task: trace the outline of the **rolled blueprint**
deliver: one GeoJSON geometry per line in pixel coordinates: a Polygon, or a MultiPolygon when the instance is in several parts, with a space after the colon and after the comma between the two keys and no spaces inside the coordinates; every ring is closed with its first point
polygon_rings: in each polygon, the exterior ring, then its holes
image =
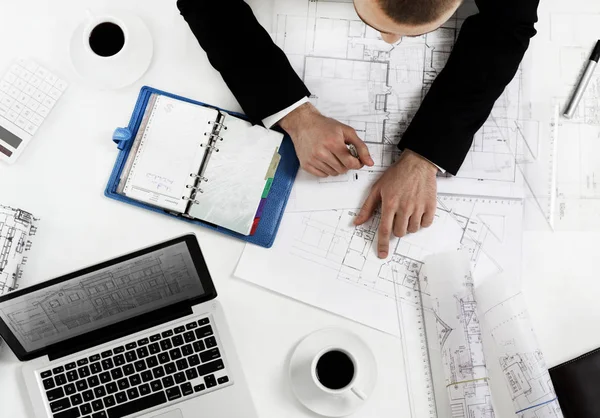
{"type": "MultiPolygon", "coordinates": [[[[460,416],[494,418],[563,418],[542,352],[537,342],[523,296],[520,292],[520,279],[503,273],[481,279],[472,276],[469,255],[461,251],[434,255],[426,258],[423,271],[430,290],[432,307],[436,317],[436,328],[449,400],[451,416],[460,416]]],[[[445,409],[438,405],[438,412],[445,409]]]]}
{"type": "MultiPolygon", "coordinates": [[[[491,337],[489,347],[489,363],[495,362],[494,369],[504,383],[515,415],[520,418],[563,418],[543,354],[537,341],[523,295],[517,287],[512,285],[515,281],[503,274],[481,280],[475,288],[475,295],[479,305],[481,324],[491,337]]],[[[495,386],[493,392],[495,402],[500,395],[496,396],[495,386]]]]}
{"type": "MultiPolygon", "coordinates": [[[[480,325],[479,323],[469,256],[463,251],[432,255],[425,260],[424,273],[429,286],[433,308],[436,318],[436,327],[441,353],[446,387],[450,403],[450,416],[465,417],[479,417],[492,418],[496,417],[494,411],[480,325]]],[[[447,410],[444,406],[438,405],[438,416],[441,410],[447,410]]]]}

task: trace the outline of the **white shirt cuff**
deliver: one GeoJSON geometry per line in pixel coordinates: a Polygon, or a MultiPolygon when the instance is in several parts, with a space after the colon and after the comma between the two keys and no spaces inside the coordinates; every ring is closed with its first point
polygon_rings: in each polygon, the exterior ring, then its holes
{"type": "Polygon", "coordinates": [[[263,119],[263,124],[266,128],[270,128],[273,126],[283,118],[297,108],[303,104],[309,102],[308,97],[303,97],[302,99],[290,106],[282,110],[275,114],[263,119]]]}
{"type": "Polygon", "coordinates": [[[420,157],[424,159],[433,165],[436,166],[440,173],[441,172],[442,174],[446,174],[446,170],[442,168],[441,167],[430,160],[417,153],[420,157]]]}

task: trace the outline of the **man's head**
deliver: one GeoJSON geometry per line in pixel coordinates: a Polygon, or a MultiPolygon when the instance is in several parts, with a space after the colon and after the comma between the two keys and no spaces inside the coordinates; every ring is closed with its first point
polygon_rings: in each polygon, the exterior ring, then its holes
{"type": "Polygon", "coordinates": [[[418,36],[435,30],[448,20],[460,5],[463,0],[354,0],[355,9],[362,20],[368,25],[380,32],[383,40],[389,43],[394,43],[404,36],[418,36]]]}

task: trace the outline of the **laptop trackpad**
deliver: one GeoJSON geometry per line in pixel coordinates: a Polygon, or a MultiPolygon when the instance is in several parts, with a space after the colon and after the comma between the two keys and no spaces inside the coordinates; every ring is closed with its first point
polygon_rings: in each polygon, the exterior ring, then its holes
{"type": "Polygon", "coordinates": [[[169,411],[169,412],[153,416],[152,418],[183,418],[183,416],[180,409],[176,409],[176,410],[169,411]]]}

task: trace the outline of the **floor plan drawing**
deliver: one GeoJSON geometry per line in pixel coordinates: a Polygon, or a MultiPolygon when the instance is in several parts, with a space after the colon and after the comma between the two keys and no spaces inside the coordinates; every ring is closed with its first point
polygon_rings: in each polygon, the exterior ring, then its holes
{"type": "MultiPolygon", "coordinates": [[[[365,224],[356,227],[351,223],[358,212],[354,210],[311,211],[302,214],[301,228],[295,241],[290,250],[290,254],[298,258],[309,260],[336,271],[336,277],[340,280],[370,289],[387,297],[394,297],[394,283],[410,289],[414,289],[423,259],[434,251],[427,242],[410,236],[400,240],[395,240],[395,247],[391,256],[384,262],[376,256],[375,248],[380,217],[378,213],[365,224]]],[[[468,214],[456,213],[452,208],[454,197],[443,196],[439,199],[436,220],[436,232],[445,236],[448,242],[453,242],[457,249],[461,249],[468,252],[474,265],[484,274],[498,273],[502,267],[491,256],[486,253],[483,245],[488,239],[501,243],[507,233],[506,216],[493,214],[477,214],[472,217],[468,214]]],[[[471,203],[484,202],[484,199],[473,199],[471,203]]]]}
{"type": "MultiPolygon", "coordinates": [[[[429,371],[423,369],[423,316],[432,316],[433,310],[421,300],[429,294],[427,282],[419,279],[425,257],[438,252],[464,250],[480,275],[487,275],[513,269],[520,256],[522,201],[507,199],[484,199],[474,197],[439,195],[438,208],[433,226],[401,239],[391,240],[390,255],[384,260],[377,258],[377,229],[380,217],[375,216],[362,226],[354,226],[352,222],[357,213],[357,209],[345,209],[287,213],[283,220],[274,246],[269,250],[253,246],[246,247],[236,270],[236,276],[288,296],[395,335],[401,336],[408,380],[415,387],[424,387],[429,371]]],[[[408,417],[435,417],[435,406],[431,405],[431,394],[415,392],[407,395],[408,417]]]]}
{"type": "Polygon", "coordinates": [[[8,292],[16,288],[23,273],[23,269],[27,261],[27,254],[31,248],[32,242],[37,230],[38,219],[28,212],[20,209],[0,205],[0,295],[8,292]]]}
{"type": "Polygon", "coordinates": [[[189,254],[178,253],[171,248],[83,276],[79,279],[69,281],[55,285],[10,301],[3,305],[0,314],[7,324],[24,343],[34,346],[42,342],[47,344],[58,339],[81,334],[91,328],[97,328],[99,324],[109,324],[164,305],[175,299],[180,300],[186,298],[185,294],[199,286],[199,281],[190,265],[189,254]]]}
{"type": "MultiPolygon", "coordinates": [[[[331,179],[318,180],[303,172],[299,173],[296,190],[299,198],[297,210],[328,209],[340,207],[356,207],[366,191],[384,170],[397,160],[399,152],[396,146],[412,120],[429,88],[448,60],[464,19],[476,10],[473,5],[468,4],[438,30],[419,37],[405,37],[398,44],[390,45],[381,40],[378,32],[363,23],[355,13],[351,2],[327,1],[301,1],[279,0],[275,2],[274,40],[282,49],[311,92],[311,101],[321,112],[353,127],[370,149],[375,165],[331,179]],[[308,199],[302,198],[316,192],[324,199],[308,199]]],[[[452,193],[456,187],[462,187],[462,193],[475,193],[482,180],[488,182],[486,192],[497,185],[505,191],[508,186],[522,185],[518,164],[535,161],[540,132],[539,122],[531,117],[530,106],[523,97],[524,74],[521,68],[494,107],[490,118],[476,135],[469,153],[457,177],[451,180],[458,184],[440,183],[440,191],[452,193]]]]}

